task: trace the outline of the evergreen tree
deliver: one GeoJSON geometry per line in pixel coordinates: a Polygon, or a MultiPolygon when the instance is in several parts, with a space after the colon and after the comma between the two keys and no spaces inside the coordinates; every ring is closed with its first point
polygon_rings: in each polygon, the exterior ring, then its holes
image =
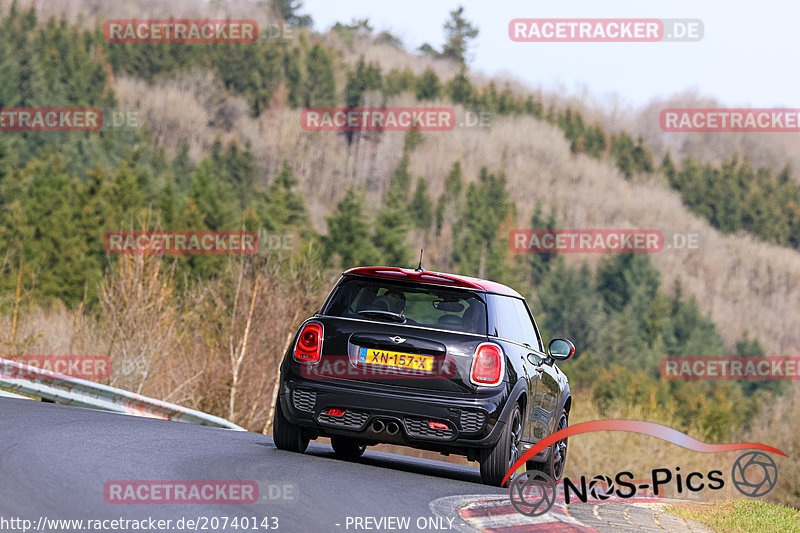
{"type": "MultiPolygon", "coordinates": [[[[565,137],[571,144],[571,150],[573,153],[577,151],[577,142],[582,139],[585,131],[585,125],[581,114],[572,110],[569,106],[564,111],[559,113],[558,118],[558,125],[564,132],[565,137]]],[[[581,141],[581,149],[584,142],[581,141]]]]}
{"type": "Polygon", "coordinates": [[[398,206],[405,209],[410,199],[410,193],[412,178],[409,170],[410,162],[409,155],[404,155],[397,167],[389,182],[385,197],[385,203],[398,206]]]}
{"type": "Polygon", "coordinates": [[[293,230],[300,234],[306,234],[311,227],[309,214],[305,206],[302,196],[294,191],[297,181],[294,177],[292,168],[288,162],[284,160],[281,170],[275,177],[269,188],[265,207],[262,218],[265,228],[275,231],[293,230]]]}
{"type": "Polygon", "coordinates": [[[363,105],[363,97],[365,92],[373,90],[380,90],[382,83],[380,68],[374,64],[367,65],[364,60],[363,56],[361,56],[356,66],[356,68],[348,73],[345,89],[345,103],[347,107],[355,108],[363,105]]]}
{"type": "Polygon", "coordinates": [[[245,209],[249,203],[253,187],[257,180],[259,172],[255,155],[252,151],[252,147],[250,141],[248,140],[244,151],[240,150],[238,145],[234,141],[228,146],[228,150],[219,170],[222,177],[229,184],[237,199],[241,210],[245,209]]]}
{"type": "Polygon", "coordinates": [[[466,75],[466,69],[463,69],[447,83],[445,89],[446,93],[454,103],[458,103],[468,105],[474,101],[475,97],[475,91],[469,79],[466,75]]]}
{"type": "Polygon", "coordinates": [[[739,356],[762,357],[766,354],[765,353],[761,344],[756,338],[751,338],[746,330],[736,342],[735,347],[735,355],[739,356]]]}
{"type": "Polygon", "coordinates": [[[619,253],[611,256],[602,262],[597,272],[598,284],[598,289],[604,300],[606,309],[610,312],[619,312],[632,301],[637,288],[641,286],[645,292],[648,308],[660,284],[660,273],[652,264],[646,254],[628,253],[619,253]]]}
{"type": "Polygon", "coordinates": [[[131,227],[135,222],[135,217],[143,202],[143,197],[136,176],[126,163],[123,163],[117,170],[112,178],[110,186],[111,204],[113,207],[114,217],[116,221],[127,229],[136,229],[131,227]]]}
{"type": "Polygon", "coordinates": [[[653,171],[653,167],[652,154],[644,145],[643,137],[639,136],[633,151],[633,158],[636,170],[643,173],[648,173],[653,171]]]}
{"type": "Polygon", "coordinates": [[[484,167],[480,172],[478,183],[471,183],[467,189],[466,201],[461,218],[454,228],[453,262],[461,273],[489,279],[503,279],[505,271],[503,264],[507,247],[507,236],[498,234],[501,224],[507,217],[515,212],[515,207],[509,197],[506,188],[506,178],[504,174],[493,175],[484,167]]]}
{"type": "Polygon", "coordinates": [[[482,109],[486,109],[494,112],[498,112],[498,108],[497,104],[498,98],[496,86],[493,80],[491,81],[481,89],[480,93],[476,99],[476,106],[482,109]]]}
{"type": "Polygon", "coordinates": [[[11,173],[11,169],[16,165],[16,160],[15,153],[12,149],[11,143],[7,136],[0,135],[0,183],[2,183],[5,177],[11,173]]]}
{"type": "Polygon", "coordinates": [[[562,257],[556,256],[552,261],[552,267],[540,278],[536,291],[537,312],[536,316],[540,327],[550,338],[561,336],[569,339],[575,344],[578,354],[590,350],[594,352],[598,351],[599,334],[606,321],[602,300],[596,289],[592,275],[586,262],[579,268],[567,267],[562,257]]]}
{"type": "MultiPolygon", "coordinates": [[[[606,367],[615,364],[625,365],[634,370],[642,370],[654,374],[658,367],[652,367],[652,359],[647,356],[647,345],[641,334],[640,321],[631,307],[627,307],[618,313],[608,314],[608,318],[600,329],[597,350],[593,352],[601,364],[606,367]]],[[[623,395],[626,404],[631,400],[623,395]]]]}
{"type": "Polygon", "coordinates": [[[176,196],[174,183],[172,179],[169,179],[164,186],[158,199],[157,207],[161,215],[161,222],[164,229],[172,229],[177,217],[178,202],[176,196]]]}
{"type": "Polygon", "coordinates": [[[202,216],[204,229],[219,230],[239,229],[239,220],[236,214],[238,207],[238,202],[230,184],[221,180],[216,170],[217,165],[212,154],[211,158],[204,159],[192,174],[192,183],[189,194],[194,206],[202,216]]]}
{"type": "Polygon", "coordinates": [[[587,128],[583,137],[583,148],[586,153],[595,158],[599,158],[606,149],[607,147],[605,134],[600,126],[596,125],[593,125],[587,128]]]}
{"type": "Polygon", "coordinates": [[[610,154],[614,159],[617,166],[626,178],[631,179],[636,170],[636,167],[633,154],[635,146],[631,137],[627,132],[623,131],[618,135],[612,135],[611,140],[610,154]]]}
{"type": "MultiPolygon", "coordinates": [[[[780,381],[751,381],[743,381],[739,383],[746,398],[751,399],[754,395],[762,393],[770,393],[776,395],[783,393],[787,387],[787,383],[780,381]]],[[[734,355],[741,357],[764,357],[765,353],[761,344],[757,338],[751,338],[746,330],[735,344],[735,350],[734,355]]]]}
{"type": "Polygon", "coordinates": [[[416,92],[416,79],[412,72],[407,68],[402,71],[395,69],[391,70],[385,77],[383,84],[383,92],[386,97],[390,97],[408,91],[416,92]]]}
{"type": "MultiPolygon", "coordinates": [[[[182,254],[175,256],[177,271],[179,275],[197,279],[207,279],[220,273],[228,260],[225,255],[207,254],[182,254]]],[[[183,230],[201,231],[208,229],[217,230],[221,228],[217,225],[224,223],[219,219],[209,217],[204,210],[208,209],[207,199],[201,194],[197,194],[197,199],[205,204],[201,206],[191,197],[187,198],[178,216],[175,226],[183,230]]],[[[232,219],[228,226],[220,229],[230,230],[234,229],[239,230],[241,226],[235,226],[232,219]]],[[[201,164],[196,171],[202,173],[205,165],[201,164]]],[[[202,182],[201,189],[204,193],[208,184],[202,182]]],[[[232,197],[229,205],[235,205],[232,197]]]]}
{"type": "Polygon", "coordinates": [[[409,213],[416,228],[422,230],[428,230],[433,221],[432,201],[428,192],[428,182],[421,177],[417,180],[417,184],[413,198],[409,207],[409,213]]]}
{"type": "Polygon", "coordinates": [[[423,43],[417,50],[423,55],[435,58],[441,58],[442,54],[436,50],[433,46],[428,43],[423,43]]]}
{"type": "Polygon", "coordinates": [[[435,222],[436,236],[440,235],[442,227],[443,227],[446,208],[446,199],[444,193],[438,198],[434,216],[435,222]]]}
{"type": "MultiPolygon", "coordinates": [[[[531,276],[531,281],[534,286],[538,285],[545,277],[558,256],[558,253],[530,253],[529,257],[531,276]]],[[[542,202],[537,201],[531,220],[531,228],[534,230],[555,230],[557,227],[555,207],[551,208],[551,212],[547,218],[544,218],[542,202]]]]}
{"type": "Polygon", "coordinates": [[[424,135],[416,129],[410,129],[406,134],[404,138],[404,143],[403,150],[404,156],[408,154],[424,142],[424,135]]]}
{"type": "Polygon", "coordinates": [[[416,98],[419,100],[432,100],[437,98],[440,96],[441,88],[441,84],[438,77],[430,67],[425,70],[416,83],[416,98]]]}
{"type": "Polygon", "coordinates": [[[444,26],[446,41],[443,47],[443,56],[454,60],[463,65],[467,63],[469,58],[468,50],[471,41],[475,39],[479,33],[479,29],[475,26],[463,16],[464,8],[460,7],[450,12],[450,19],[446,22],[444,26]]]}
{"type": "Polygon", "coordinates": [[[409,263],[411,256],[410,249],[405,241],[409,230],[409,207],[411,179],[408,156],[404,156],[391,178],[384,200],[384,204],[378,212],[373,237],[374,244],[380,255],[382,261],[388,265],[405,265],[409,263]]]}
{"type": "Polygon", "coordinates": [[[446,219],[454,221],[458,210],[458,204],[461,198],[463,187],[463,179],[460,161],[455,161],[445,179],[444,190],[437,201],[436,214],[436,230],[438,236],[446,219]]]}
{"type": "Polygon", "coordinates": [[[543,118],[544,113],[542,105],[540,101],[536,100],[530,95],[528,95],[524,103],[524,109],[526,113],[540,119],[543,118]]]}
{"type": "Polygon", "coordinates": [[[397,36],[386,30],[378,34],[375,39],[375,44],[387,44],[392,47],[400,51],[405,51],[404,45],[401,39],[397,36]]]}
{"type": "Polygon", "coordinates": [[[78,215],[78,233],[83,236],[87,244],[87,248],[97,261],[95,265],[98,269],[102,268],[103,242],[105,232],[110,230],[121,229],[121,221],[115,218],[115,199],[111,193],[111,176],[99,165],[90,171],[87,176],[87,182],[80,192],[81,196],[80,205],[82,206],[78,215]]]}
{"type": "Polygon", "coordinates": [[[293,108],[297,108],[302,107],[307,100],[306,90],[307,86],[302,68],[301,50],[296,46],[289,53],[284,56],[284,70],[286,79],[286,83],[289,91],[288,98],[288,105],[293,108]]]}
{"type": "Polygon", "coordinates": [[[498,95],[496,103],[496,109],[499,114],[503,115],[507,115],[519,113],[522,108],[508,86],[507,85],[499,95],[498,95]]]}
{"type": "Polygon", "coordinates": [[[366,36],[371,35],[373,28],[370,24],[368,18],[361,19],[353,18],[349,24],[345,24],[338,22],[333,26],[332,30],[338,34],[344,44],[349,47],[352,48],[356,38],[360,34],[366,36]]]}
{"type": "Polygon", "coordinates": [[[377,263],[379,257],[370,237],[370,220],[365,217],[365,208],[363,196],[349,188],[344,196],[337,204],[333,215],[326,218],[328,229],[328,234],[322,237],[323,247],[323,258],[326,262],[337,255],[343,268],[348,268],[356,266],[373,265],[377,263]]]}
{"type": "Polygon", "coordinates": [[[178,146],[178,151],[171,164],[171,169],[175,179],[176,185],[180,191],[184,191],[188,189],[191,178],[191,173],[195,167],[189,156],[189,152],[190,146],[188,140],[184,138],[180,142],[178,146]]]}
{"type": "MultiPolygon", "coordinates": [[[[87,236],[80,231],[82,224],[87,221],[80,216],[81,202],[84,198],[83,187],[78,180],[72,179],[65,173],[63,164],[56,159],[46,161],[34,160],[11,179],[14,184],[10,187],[3,183],[3,203],[8,206],[2,216],[7,257],[17,259],[6,264],[5,268],[17,268],[20,259],[32,277],[37,299],[48,300],[57,298],[70,305],[76,305],[83,299],[85,288],[90,291],[89,297],[94,301],[101,272],[97,261],[103,249],[89,250],[87,236]]],[[[6,290],[13,291],[16,278],[10,271],[1,276],[6,290]]]]}
{"type": "Polygon", "coordinates": [[[303,3],[301,0],[272,0],[272,8],[281,18],[290,24],[300,27],[311,27],[313,24],[313,20],[311,16],[306,14],[302,15],[297,12],[302,9],[303,3]]]}
{"type": "Polygon", "coordinates": [[[335,82],[333,67],[333,58],[330,51],[319,42],[314,44],[306,60],[306,107],[331,107],[335,105],[335,99],[336,95],[335,82]]]}
{"type": "Polygon", "coordinates": [[[666,177],[669,183],[671,184],[674,182],[677,171],[671,156],[671,150],[667,149],[662,159],[661,164],[659,169],[666,177]]]}
{"type": "MultiPolygon", "coordinates": [[[[345,103],[348,108],[356,108],[361,107],[364,103],[364,94],[369,91],[380,90],[382,83],[380,69],[374,65],[366,65],[362,56],[359,60],[354,70],[348,73],[347,82],[345,88],[345,103]]],[[[358,132],[347,131],[345,132],[349,145],[358,132]]]]}

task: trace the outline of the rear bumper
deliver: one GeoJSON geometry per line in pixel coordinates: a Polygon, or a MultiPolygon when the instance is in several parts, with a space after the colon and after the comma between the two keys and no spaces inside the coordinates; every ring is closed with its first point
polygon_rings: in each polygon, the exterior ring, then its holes
{"type": "Polygon", "coordinates": [[[380,384],[329,380],[324,382],[294,377],[290,379],[281,379],[280,404],[284,414],[289,421],[306,429],[315,436],[346,436],[363,440],[370,444],[385,443],[405,445],[423,449],[468,455],[470,450],[493,446],[498,440],[504,425],[504,410],[509,391],[507,387],[498,387],[496,392],[480,394],[473,398],[395,388],[380,384]],[[396,422],[399,431],[393,434],[385,430],[375,430],[374,421],[379,421],[386,425],[390,422],[396,422]],[[336,417],[324,414],[330,407],[345,410],[344,416],[336,417]],[[447,430],[429,428],[430,420],[447,425],[447,430]]]}

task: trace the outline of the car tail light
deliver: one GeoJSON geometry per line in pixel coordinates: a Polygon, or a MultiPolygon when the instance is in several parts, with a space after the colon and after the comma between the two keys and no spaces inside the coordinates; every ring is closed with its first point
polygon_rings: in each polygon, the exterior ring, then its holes
{"type": "Polygon", "coordinates": [[[299,361],[316,362],[320,360],[323,335],[323,329],[321,324],[314,322],[309,322],[302,328],[295,346],[294,353],[295,359],[299,361]]]}
{"type": "Polygon", "coordinates": [[[335,408],[328,408],[324,413],[324,414],[336,417],[340,417],[344,415],[345,411],[341,409],[335,408]]]}
{"type": "Polygon", "coordinates": [[[474,384],[481,385],[496,385],[500,383],[503,377],[504,357],[502,349],[499,345],[492,343],[483,343],[477,347],[473,361],[471,375],[471,380],[474,384]]]}
{"type": "Polygon", "coordinates": [[[429,421],[428,425],[431,429],[438,430],[447,430],[449,429],[447,425],[445,423],[433,421],[429,421]]]}

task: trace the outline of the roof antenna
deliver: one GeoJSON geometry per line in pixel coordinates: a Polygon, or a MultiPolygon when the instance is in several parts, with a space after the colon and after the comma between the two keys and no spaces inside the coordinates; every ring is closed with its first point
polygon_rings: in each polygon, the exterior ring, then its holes
{"type": "Polygon", "coordinates": [[[418,267],[415,270],[415,271],[420,272],[424,270],[422,266],[423,249],[420,249],[420,255],[418,267]]]}

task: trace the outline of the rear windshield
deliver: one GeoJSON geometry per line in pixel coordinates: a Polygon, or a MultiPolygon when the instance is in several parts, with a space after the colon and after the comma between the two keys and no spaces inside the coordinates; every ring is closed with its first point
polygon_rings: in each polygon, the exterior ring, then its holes
{"type": "Polygon", "coordinates": [[[345,278],[338,286],[324,311],[326,315],[382,321],[393,323],[427,327],[485,335],[487,330],[486,307],[484,300],[479,294],[468,290],[453,289],[425,284],[396,283],[391,280],[377,279],[345,278]]]}

